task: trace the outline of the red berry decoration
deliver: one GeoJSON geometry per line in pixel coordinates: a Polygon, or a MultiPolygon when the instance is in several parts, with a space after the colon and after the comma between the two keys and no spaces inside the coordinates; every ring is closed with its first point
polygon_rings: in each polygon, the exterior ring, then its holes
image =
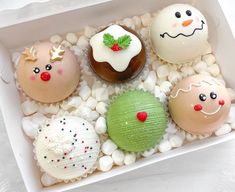
{"type": "Polygon", "coordinates": [[[131,41],[131,37],[128,35],[124,35],[120,37],[117,39],[114,38],[111,34],[107,33],[103,35],[103,41],[104,45],[108,47],[115,52],[119,51],[123,49],[125,49],[129,46],[131,41]]]}
{"type": "Polygon", "coordinates": [[[145,122],[147,118],[147,112],[138,112],[137,115],[137,119],[142,122],[145,122]]]}
{"type": "Polygon", "coordinates": [[[117,45],[119,44],[115,43],[112,47],[111,49],[116,52],[116,51],[120,51],[122,48],[117,45]]]}

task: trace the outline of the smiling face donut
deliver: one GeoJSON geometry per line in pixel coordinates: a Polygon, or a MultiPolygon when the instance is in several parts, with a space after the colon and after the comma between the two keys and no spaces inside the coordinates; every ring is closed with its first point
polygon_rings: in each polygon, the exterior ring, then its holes
{"type": "Polygon", "coordinates": [[[171,63],[182,63],[190,61],[195,58],[203,54],[207,48],[208,44],[207,42],[208,36],[208,29],[206,20],[202,14],[198,10],[191,6],[186,4],[174,4],[163,9],[154,19],[151,26],[150,31],[151,40],[153,47],[157,54],[160,58],[167,61],[171,63]]]}
{"type": "Polygon", "coordinates": [[[34,45],[30,48],[26,48],[23,52],[19,63],[16,70],[17,79],[23,91],[30,97],[35,100],[45,103],[51,103],[60,101],[64,99],[70,95],[76,88],[79,82],[79,65],[76,60],[76,58],[71,51],[58,45],[53,44],[48,42],[42,42],[34,45]]]}
{"type": "Polygon", "coordinates": [[[231,100],[227,91],[225,87],[215,79],[211,77],[207,76],[199,75],[195,75],[184,79],[177,84],[173,89],[170,95],[169,100],[169,110],[172,118],[176,123],[180,127],[188,132],[196,134],[210,134],[217,130],[226,120],[228,116],[231,104],[231,100]]]}

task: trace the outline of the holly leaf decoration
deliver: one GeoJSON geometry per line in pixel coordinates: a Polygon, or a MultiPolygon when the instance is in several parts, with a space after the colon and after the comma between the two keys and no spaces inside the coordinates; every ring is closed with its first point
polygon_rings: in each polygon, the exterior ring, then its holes
{"type": "Polygon", "coordinates": [[[122,47],[120,48],[125,49],[130,45],[131,39],[130,35],[126,35],[119,37],[117,41],[119,47],[122,47]]]}
{"type": "Polygon", "coordinates": [[[103,36],[103,41],[104,45],[108,47],[114,51],[119,51],[123,49],[125,49],[130,45],[131,39],[130,35],[124,35],[120,37],[116,40],[111,34],[107,33],[106,32],[103,36]]]}
{"type": "Polygon", "coordinates": [[[110,48],[112,48],[112,47],[115,43],[115,39],[114,38],[111,34],[107,33],[103,35],[103,41],[104,45],[110,48]]]}

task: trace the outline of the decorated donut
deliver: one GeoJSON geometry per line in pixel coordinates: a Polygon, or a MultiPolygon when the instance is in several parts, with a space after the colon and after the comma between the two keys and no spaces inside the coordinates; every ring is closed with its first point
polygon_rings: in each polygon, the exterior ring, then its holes
{"type": "Polygon", "coordinates": [[[103,79],[110,82],[115,83],[120,83],[126,81],[126,80],[135,78],[139,74],[143,68],[145,64],[146,60],[145,48],[143,43],[138,36],[134,31],[128,28],[117,25],[112,25],[93,36],[90,41],[91,46],[89,55],[91,67],[98,76],[103,79]]]}
{"type": "Polygon", "coordinates": [[[169,101],[169,110],[172,118],[176,123],[180,127],[190,133],[199,134],[211,134],[215,131],[221,127],[228,117],[230,109],[231,101],[229,94],[224,86],[214,78],[209,76],[199,75],[195,75],[186,78],[177,83],[173,89],[170,94],[169,101]]]}
{"type": "Polygon", "coordinates": [[[118,147],[126,151],[135,152],[141,152],[155,147],[162,137],[165,131],[167,120],[166,114],[164,108],[158,99],[149,93],[142,91],[129,91],[119,96],[113,101],[109,107],[107,114],[107,128],[109,136],[118,147]]]}
{"type": "Polygon", "coordinates": [[[205,18],[200,11],[190,5],[184,4],[174,4],[167,7],[160,11],[156,17],[154,18],[150,28],[150,36],[153,48],[158,56],[162,59],[168,62],[176,64],[179,63],[183,63],[191,61],[197,57],[201,56],[205,52],[208,47],[208,41],[207,43],[208,35],[208,28],[207,23],[205,18]]]}
{"type": "Polygon", "coordinates": [[[35,146],[35,155],[39,165],[41,169],[51,176],[60,180],[68,181],[81,178],[94,171],[96,167],[96,162],[98,158],[100,150],[100,143],[99,138],[95,132],[93,126],[89,123],[81,118],[70,116],[63,116],[65,117],[58,118],[54,120],[49,124],[44,127],[40,132],[34,144],[35,146]]]}
{"type": "Polygon", "coordinates": [[[78,86],[80,75],[79,64],[76,59],[76,58],[70,50],[61,46],[62,45],[57,45],[47,42],[43,42],[41,43],[37,43],[30,48],[26,48],[22,53],[21,57],[16,70],[17,79],[23,91],[31,98],[37,101],[44,103],[52,103],[60,101],[66,98],[72,94],[78,86]]]}

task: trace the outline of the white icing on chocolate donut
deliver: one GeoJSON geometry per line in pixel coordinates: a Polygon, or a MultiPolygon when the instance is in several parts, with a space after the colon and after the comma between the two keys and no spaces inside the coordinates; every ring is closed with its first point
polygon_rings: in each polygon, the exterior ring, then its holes
{"type": "Polygon", "coordinates": [[[105,62],[109,63],[112,67],[112,68],[118,72],[122,72],[126,70],[132,58],[139,54],[142,48],[142,46],[141,42],[138,37],[122,28],[121,26],[116,25],[112,25],[103,31],[93,36],[90,41],[90,44],[93,50],[93,55],[94,59],[98,62],[105,62]],[[125,35],[129,35],[131,37],[131,41],[129,46],[125,49],[121,50],[117,52],[113,51],[109,47],[105,46],[103,42],[103,35],[108,33],[110,34],[116,39],[121,36],[125,35]]]}
{"type": "Polygon", "coordinates": [[[58,118],[52,121],[52,123],[43,128],[39,134],[35,142],[35,153],[38,163],[43,170],[48,174],[58,179],[65,180],[71,180],[76,179],[85,175],[93,171],[100,151],[100,143],[99,138],[94,130],[93,126],[89,123],[81,118],[70,116],[66,116],[64,117],[58,118]]]}

